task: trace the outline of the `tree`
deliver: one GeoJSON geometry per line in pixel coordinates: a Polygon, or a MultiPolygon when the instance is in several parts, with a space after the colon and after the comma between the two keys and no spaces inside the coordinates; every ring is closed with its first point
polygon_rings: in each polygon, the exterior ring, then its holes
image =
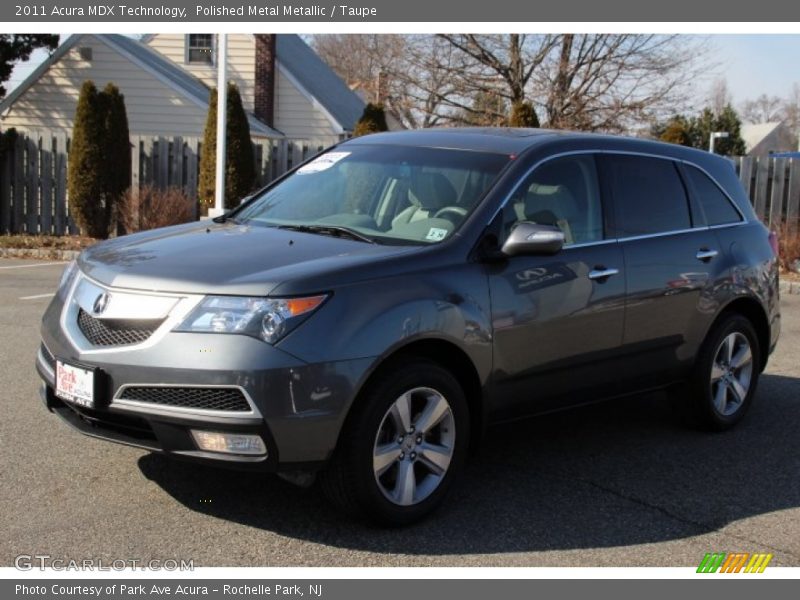
{"type": "Polygon", "coordinates": [[[781,117],[782,100],[776,96],[770,96],[762,94],[754,100],[748,100],[743,103],[742,108],[742,113],[743,119],[751,123],[756,124],[780,121],[781,117]]]}
{"type": "Polygon", "coordinates": [[[106,194],[111,201],[111,205],[115,206],[124,193],[128,190],[131,184],[131,149],[129,129],[124,97],[113,83],[109,82],[101,93],[100,98],[104,105],[104,128],[105,132],[104,139],[106,146],[105,156],[106,194]]]}
{"type": "Polygon", "coordinates": [[[539,128],[539,121],[533,105],[529,102],[518,102],[513,105],[508,124],[511,127],[518,127],[539,128]]]}
{"type": "MultiPolygon", "coordinates": [[[[249,125],[238,88],[235,84],[229,82],[227,93],[226,170],[226,175],[224,199],[224,207],[228,209],[237,206],[239,201],[252,191],[255,179],[254,157],[249,125]]],[[[209,96],[209,105],[203,139],[198,187],[199,203],[206,208],[214,204],[216,179],[217,107],[217,89],[212,89],[209,96]]]]}
{"type": "Polygon", "coordinates": [[[59,35],[55,34],[0,34],[0,98],[4,97],[7,91],[3,84],[8,81],[17,62],[28,60],[35,49],[42,48],[52,51],[57,48],[59,41],[59,35]]]}
{"type": "Polygon", "coordinates": [[[650,130],[653,136],[663,141],[679,144],[705,150],[709,148],[710,136],[712,132],[725,132],[730,135],[726,138],[720,138],[715,141],[715,153],[724,155],[735,156],[744,155],[746,151],[745,143],[741,136],[741,122],[738,115],[731,105],[727,103],[719,114],[715,114],[711,107],[706,107],[696,116],[675,115],[665,122],[658,123],[650,130]]]}
{"type": "Polygon", "coordinates": [[[794,136],[794,141],[796,148],[798,144],[798,137],[800,137],[800,83],[796,82],[793,85],[789,95],[785,100],[782,109],[782,114],[783,120],[794,136]]]}
{"type": "Polygon", "coordinates": [[[365,107],[361,117],[354,127],[353,137],[357,137],[379,132],[388,131],[388,128],[383,105],[378,103],[368,103],[365,107]]]}
{"type": "Polygon", "coordinates": [[[685,146],[692,146],[692,140],[691,125],[688,119],[682,115],[674,115],[660,130],[656,129],[656,137],[662,141],[685,146]]]}
{"type": "Polygon", "coordinates": [[[729,103],[723,109],[719,115],[714,115],[709,108],[704,109],[700,115],[693,120],[691,128],[692,146],[701,149],[708,149],[712,132],[728,132],[728,138],[720,138],[715,141],[715,153],[720,155],[737,156],[746,154],[746,145],[741,136],[741,119],[729,103]]]}
{"type": "Polygon", "coordinates": [[[732,104],[732,96],[729,90],[726,78],[717,78],[712,84],[709,92],[707,104],[708,106],[715,115],[720,115],[726,106],[732,104]]]}
{"type": "MultiPolygon", "coordinates": [[[[447,41],[465,59],[456,63],[456,70],[452,70],[450,75],[460,81],[460,87],[466,98],[475,97],[479,94],[489,94],[498,95],[511,105],[526,101],[528,92],[529,84],[535,72],[547,59],[558,42],[559,37],[550,34],[531,36],[523,34],[510,34],[506,35],[492,34],[487,35],[465,34],[439,34],[440,38],[447,41]]],[[[464,96],[452,95],[441,98],[443,104],[453,106],[462,110],[470,110],[464,96]]]]}
{"type": "Polygon", "coordinates": [[[543,64],[534,82],[542,99],[548,127],[595,131],[626,132],[643,123],[649,123],[687,105],[692,97],[691,83],[704,69],[705,46],[703,41],[676,35],[612,34],[565,34],[560,37],[558,48],[543,64]]]}
{"type": "Polygon", "coordinates": [[[85,235],[98,238],[107,238],[112,208],[105,203],[105,184],[106,180],[105,163],[107,146],[104,142],[105,113],[104,103],[95,85],[90,79],[83,83],[80,91],[73,128],[68,167],[68,195],[71,213],[85,235]]]}
{"type": "Polygon", "coordinates": [[[68,168],[68,192],[72,212],[82,230],[91,237],[104,238],[108,236],[115,214],[115,208],[121,197],[130,186],[131,178],[131,146],[124,97],[113,83],[108,83],[104,90],[99,92],[92,80],[84,81],[81,88],[74,121],[68,168]]]}
{"type": "Polygon", "coordinates": [[[506,124],[508,119],[507,113],[506,100],[498,94],[486,91],[478,91],[469,107],[462,108],[459,112],[459,116],[456,120],[461,124],[469,126],[483,127],[502,126],[506,124]]]}
{"type": "Polygon", "coordinates": [[[407,128],[431,127],[448,118],[447,109],[442,110],[441,98],[456,95],[458,82],[450,74],[458,70],[460,57],[448,42],[430,35],[344,34],[313,35],[312,44],[315,50],[351,88],[363,94],[368,102],[383,103],[386,113],[407,128]]]}

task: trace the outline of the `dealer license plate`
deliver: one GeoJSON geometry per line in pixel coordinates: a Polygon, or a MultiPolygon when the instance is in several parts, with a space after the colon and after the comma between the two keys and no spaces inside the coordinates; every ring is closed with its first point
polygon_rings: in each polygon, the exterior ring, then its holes
{"type": "Polygon", "coordinates": [[[56,384],[55,395],[60,398],[78,405],[90,408],[94,408],[95,375],[94,371],[57,361],[56,370],[56,384]]]}

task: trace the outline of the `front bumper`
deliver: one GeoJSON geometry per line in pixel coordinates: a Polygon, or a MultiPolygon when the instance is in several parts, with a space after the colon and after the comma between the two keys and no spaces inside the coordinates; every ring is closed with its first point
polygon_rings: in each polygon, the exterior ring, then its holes
{"type": "Polygon", "coordinates": [[[267,471],[315,470],[327,461],[336,445],[344,417],[374,360],[366,359],[311,364],[253,338],[238,335],[162,332],[147,343],[107,348],[88,348],[86,339],[75,341],[75,330],[65,331],[62,320],[68,304],[56,297],[46,311],[42,322],[42,344],[35,366],[43,382],[42,399],[49,410],[86,435],[166,454],[175,458],[238,468],[267,471]],[[131,385],[163,387],[176,386],[239,389],[247,399],[251,409],[237,412],[192,409],[125,401],[120,392],[131,385]],[[59,399],[55,394],[55,359],[97,368],[99,380],[95,408],[87,409],[59,399]],[[237,455],[202,451],[196,445],[190,433],[191,429],[230,433],[258,434],[268,447],[266,456],[237,455]]]}

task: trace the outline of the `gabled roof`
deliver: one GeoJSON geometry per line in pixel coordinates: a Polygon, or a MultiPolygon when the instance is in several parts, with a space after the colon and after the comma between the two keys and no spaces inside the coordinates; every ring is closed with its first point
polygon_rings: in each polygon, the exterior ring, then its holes
{"type": "Polygon", "coordinates": [[[363,112],[365,103],[297,34],[277,34],[276,57],[280,65],[288,71],[291,75],[329,114],[344,130],[352,131],[363,112]]]}
{"type": "MultiPolygon", "coordinates": [[[[93,35],[130,59],[157,78],[197,104],[208,107],[210,89],[198,79],[171,61],[137,40],[118,34],[89,34],[93,35]]],[[[10,94],[0,104],[0,113],[10,108],[17,99],[53,65],[65,55],[84,35],[71,35],[10,94]]],[[[269,137],[283,137],[282,133],[268,126],[248,112],[248,117],[251,133],[269,137]]]]}
{"type": "Polygon", "coordinates": [[[741,136],[745,144],[747,152],[749,152],[784,124],[781,122],[768,122],[757,124],[746,124],[741,127],[741,136]]]}

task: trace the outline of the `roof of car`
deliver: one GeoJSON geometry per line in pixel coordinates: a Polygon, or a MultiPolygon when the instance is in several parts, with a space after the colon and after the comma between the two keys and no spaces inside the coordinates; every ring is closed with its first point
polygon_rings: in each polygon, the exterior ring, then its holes
{"type": "Polygon", "coordinates": [[[421,147],[444,148],[506,154],[517,154],[535,146],[558,146],[559,151],[577,148],[588,150],[646,153],[699,163],[727,162],[724,157],[710,154],[705,151],[660,141],[615,135],[559,130],[493,127],[484,128],[462,127],[448,127],[372,134],[348,140],[346,145],[359,144],[404,145],[421,147]]]}

